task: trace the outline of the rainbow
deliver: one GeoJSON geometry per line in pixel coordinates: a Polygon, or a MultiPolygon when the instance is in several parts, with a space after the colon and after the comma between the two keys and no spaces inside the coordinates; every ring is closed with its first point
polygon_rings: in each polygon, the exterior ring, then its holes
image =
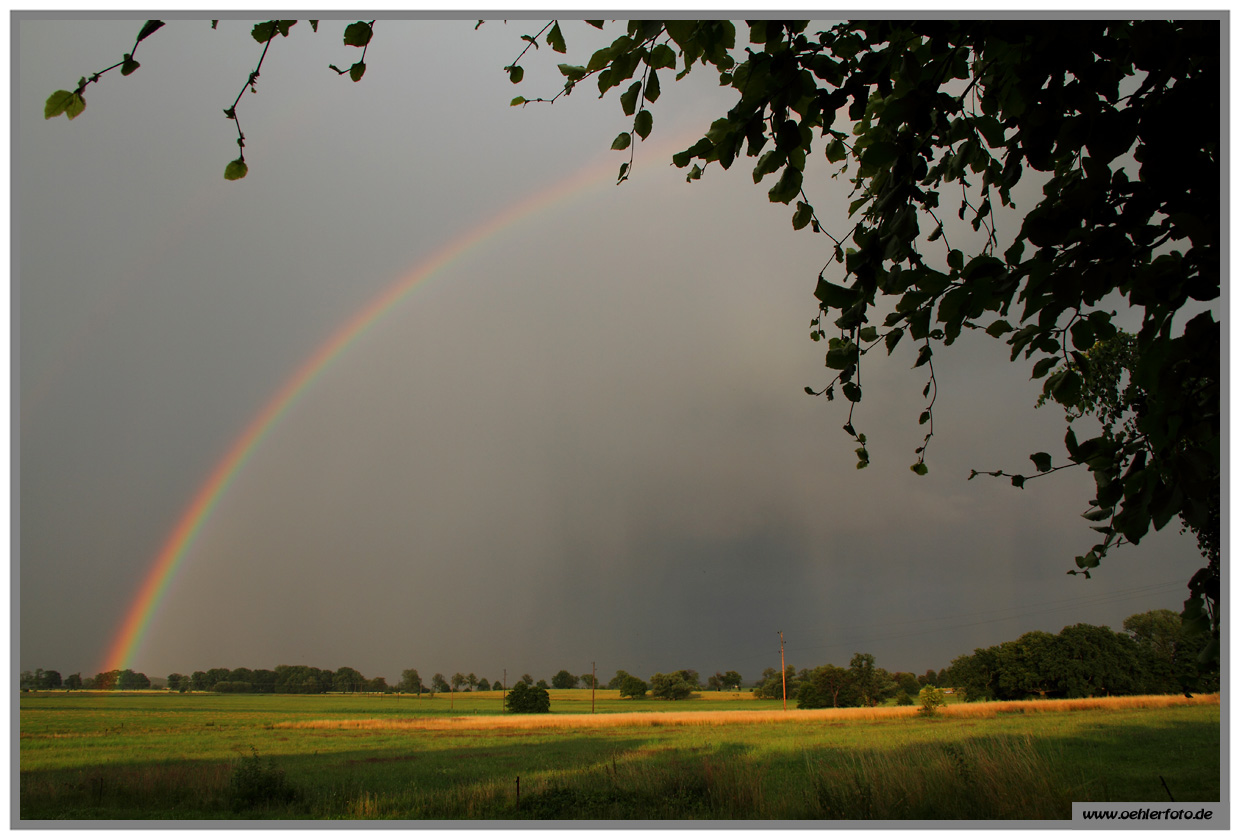
{"type": "MultiPolygon", "coordinates": [[[[143,581],[106,653],[104,671],[121,670],[129,667],[172,581],[214,508],[251,455],[301,395],[312,386],[322,372],[370,328],[419,286],[473,249],[520,220],[587,191],[611,183],[618,166],[613,155],[586,166],[564,180],[531,195],[448,243],[382,292],[344,323],[300,365],[250,422],[202,484],[168,536],[143,581]]],[[[647,149],[650,156],[668,154],[672,145],[685,143],[687,135],[679,134],[647,149]]]]}

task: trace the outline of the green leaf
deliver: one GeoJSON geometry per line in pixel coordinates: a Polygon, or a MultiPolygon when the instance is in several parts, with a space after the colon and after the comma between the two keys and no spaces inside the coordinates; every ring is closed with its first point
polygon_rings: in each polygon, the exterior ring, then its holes
{"type": "Polygon", "coordinates": [[[997,320],[986,328],[986,333],[992,337],[997,338],[1013,329],[1007,321],[1003,320],[997,320]]]}
{"type": "Polygon", "coordinates": [[[759,159],[753,171],[753,179],[755,184],[759,183],[766,175],[778,169],[784,160],[783,152],[773,149],[764,153],[759,159]]]}
{"type": "Polygon", "coordinates": [[[566,45],[557,20],[548,34],[547,39],[547,44],[552,47],[553,51],[562,54],[566,52],[566,45]]]}
{"type": "Polygon", "coordinates": [[[606,67],[613,57],[613,51],[608,47],[604,47],[594,52],[591,57],[586,66],[586,70],[590,72],[596,72],[606,67]]]}
{"type": "Polygon", "coordinates": [[[664,42],[656,46],[652,49],[647,63],[653,68],[669,68],[674,69],[676,64],[676,52],[664,42]]]}
{"type": "Polygon", "coordinates": [[[896,144],[886,141],[879,141],[866,148],[861,157],[861,163],[866,166],[881,169],[889,167],[897,159],[899,150],[896,144]]]}
{"type": "Polygon", "coordinates": [[[309,20],[312,30],[317,34],[317,29],[319,20],[309,20]]]}
{"type": "Polygon", "coordinates": [[[910,470],[920,476],[925,476],[928,472],[928,467],[921,461],[910,466],[910,470]]]}
{"type": "Polygon", "coordinates": [[[507,68],[508,70],[511,83],[516,84],[520,82],[523,78],[524,69],[519,66],[514,65],[507,68]]]}
{"type": "Polygon", "coordinates": [[[797,208],[792,220],[794,230],[800,230],[807,226],[811,219],[813,212],[812,206],[803,202],[797,201],[797,208]]]}
{"type": "Polygon", "coordinates": [[[903,328],[896,328],[889,332],[885,338],[885,343],[889,356],[894,348],[901,339],[904,333],[903,328]]]}
{"type": "Polygon", "coordinates": [[[1013,486],[1019,488],[1023,488],[1025,480],[1025,477],[1021,475],[1012,475],[1011,478],[1011,482],[1013,486]]]}
{"type": "Polygon", "coordinates": [[[621,164],[619,171],[618,179],[617,183],[623,182],[627,178],[626,174],[630,164],[626,162],[621,164]]]}
{"type": "Polygon", "coordinates": [[[949,267],[959,271],[963,268],[963,255],[961,251],[953,249],[949,252],[947,260],[949,267]]]}
{"type": "Polygon", "coordinates": [[[584,77],[587,72],[586,68],[580,66],[564,64],[560,64],[556,66],[562,74],[571,81],[577,81],[584,77]]]}
{"type": "Polygon", "coordinates": [[[611,150],[623,150],[629,147],[631,142],[631,135],[627,132],[622,132],[614,139],[611,145],[611,150]]]}
{"type": "Polygon", "coordinates": [[[1020,261],[1024,247],[1024,240],[1018,238],[1004,253],[1004,259],[1008,266],[1016,266],[1020,261]]]}
{"type": "Polygon", "coordinates": [[[799,195],[803,177],[801,171],[791,166],[785,166],[779,180],[768,193],[769,200],[773,203],[782,203],[787,204],[799,195]]]}
{"type": "Polygon", "coordinates": [[[1094,568],[1099,565],[1099,560],[1095,552],[1092,550],[1085,555],[1076,557],[1075,561],[1078,567],[1082,569],[1094,568]]]}
{"type": "Polygon", "coordinates": [[[921,414],[918,421],[919,425],[923,425],[930,420],[931,415],[929,410],[924,410],[921,414]]]}
{"type": "Polygon", "coordinates": [[[276,23],[277,29],[283,37],[288,37],[291,27],[298,22],[295,20],[278,20],[276,23]]]}
{"type": "Polygon", "coordinates": [[[835,163],[844,159],[846,155],[846,150],[843,143],[838,139],[836,139],[826,146],[826,156],[829,162],[835,163]]]}
{"type": "Polygon", "coordinates": [[[825,363],[827,367],[837,370],[844,370],[856,364],[858,359],[859,347],[850,340],[846,339],[833,338],[829,340],[825,363]]]}
{"type": "Polygon", "coordinates": [[[1038,452],[1029,456],[1036,468],[1040,472],[1048,472],[1052,467],[1052,458],[1048,453],[1042,452],[1038,452]]]}
{"type": "Polygon", "coordinates": [[[1093,326],[1089,320],[1077,320],[1072,326],[1070,332],[1073,345],[1076,349],[1084,351],[1090,349],[1093,345],[1095,341],[1095,335],[1093,326]]]}
{"type": "Polygon", "coordinates": [[[830,283],[820,276],[817,283],[814,295],[826,308],[844,310],[851,306],[857,301],[858,292],[847,287],[830,283]]]}
{"type": "Polygon", "coordinates": [[[644,109],[637,113],[634,123],[634,131],[644,140],[650,133],[652,129],[653,118],[652,113],[644,109]]]}
{"type": "Polygon", "coordinates": [[[852,382],[846,382],[841,385],[844,396],[851,402],[856,403],[860,401],[862,397],[862,392],[859,386],[852,382]]]}
{"type": "Polygon", "coordinates": [[[121,69],[122,76],[127,76],[131,74],[139,68],[140,64],[132,59],[131,54],[125,54],[121,69]]]}
{"type": "Polygon", "coordinates": [[[524,105],[527,100],[522,96],[517,96],[510,102],[510,106],[524,105]]]}
{"type": "Polygon", "coordinates": [[[343,40],[344,45],[358,47],[365,47],[370,41],[373,35],[373,31],[369,23],[358,21],[347,26],[344,31],[343,40]]]}
{"type": "Polygon", "coordinates": [[[265,43],[269,41],[274,37],[276,30],[276,21],[272,20],[256,24],[252,29],[251,33],[253,38],[260,43],[265,43]]]}
{"type": "Polygon", "coordinates": [[[641,88],[641,81],[634,81],[630,87],[620,97],[620,101],[625,115],[631,116],[636,112],[638,98],[641,88]]]}
{"type": "Polygon", "coordinates": [[[644,98],[646,101],[653,102],[657,100],[661,92],[660,85],[657,74],[654,69],[650,69],[644,91],[644,98]]]}
{"type": "Polygon", "coordinates": [[[1040,378],[1050,371],[1059,360],[1054,357],[1043,357],[1036,362],[1033,368],[1031,379],[1040,378]]]}
{"type": "Polygon", "coordinates": [[[140,42],[144,40],[159,29],[165,25],[163,21],[157,20],[147,20],[137,36],[136,42],[140,42]]]}
{"type": "Polygon", "coordinates": [[[858,335],[860,342],[871,343],[877,340],[878,336],[877,328],[870,326],[860,328],[858,335]]]}
{"type": "Polygon", "coordinates": [[[75,97],[80,98],[78,94],[65,90],[58,90],[49,96],[45,103],[45,119],[50,119],[61,114],[66,112],[70,104],[75,97]]]}
{"type": "Polygon", "coordinates": [[[83,97],[75,92],[67,105],[65,109],[65,114],[69,120],[73,120],[85,110],[86,104],[83,97]]]}
{"type": "Polygon", "coordinates": [[[226,168],[224,175],[226,180],[233,181],[245,178],[248,172],[248,167],[244,160],[240,158],[229,163],[226,168]]]}
{"type": "Polygon", "coordinates": [[[354,83],[360,81],[364,74],[367,66],[361,62],[357,62],[350,67],[349,74],[351,79],[354,83]]]}
{"type": "Polygon", "coordinates": [[[1066,370],[1052,376],[1048,379],[1045,387],[1049,386],[1051,394],[1056,401],[1065,406],[1074,406],[1079,402],[1081,395],[1082,379],[1075,371],[1066,370]]]}

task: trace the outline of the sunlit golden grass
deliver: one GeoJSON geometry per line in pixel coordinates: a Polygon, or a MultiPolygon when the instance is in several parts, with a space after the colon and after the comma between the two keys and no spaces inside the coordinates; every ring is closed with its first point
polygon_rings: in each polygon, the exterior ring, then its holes
{"type": "Polygon", "coordinates": [[[1190,698],[1179,695],[1145,695],[1114,697],[1020,701],[998,701],[951,705],[940,710],[940,714],[950,717],[988,717],[1002,713],[1032,713],[1101,710],[1150,709],[1183,706],[1217,706],[1220,702],[1220,694],[1196,695],[1190,698]]]}
{"type": "MultiPolygon", "coordinates": [[[[748,723],[758,724],[792,721],[865,721],[916,716],[919,712],[917,706],[799,710],[779,709],[675,712],[627,712],[603,714],[525,715],[407,718],[381,718],[312,720],[276,722],[274,727],[287,729],[388,730],[594,729],[601,728],[659,726],[718,726],[748,723]]],[[[1219,705],[1219,694],[1192,697],[1161,695],[1063,700],[1002,701],[953,705],[940,710],[939,716],[955,718],[984,718],[1006,713],[1042,713],[1107,709],[1111,710],[1160,708],[1189,705],[1219,705]]]]}

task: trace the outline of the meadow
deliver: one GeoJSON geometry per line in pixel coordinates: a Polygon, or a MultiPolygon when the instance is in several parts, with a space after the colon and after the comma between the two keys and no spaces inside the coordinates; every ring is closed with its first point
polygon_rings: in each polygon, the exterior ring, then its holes
{"type": "Polygon", "coordinates": [[[413,819],[434,820],[643,819],[792,820],[1069,819],[1072,801],[1219,801],[1221,748],[1219,696],[1106,698],[1094,700],[953,704],[928,719],[911,707],[783,711],[779,701],[756,701],[747,693],[705,692],[683,701],[621,700],[615,691],[598,691],[593,714],[589,689],[553,691],[551,715],[504,715],[500,692],[436,695],[243,695],[67,692],[23,693],[20,698],[20,818],[24,820],[413,819]]]}

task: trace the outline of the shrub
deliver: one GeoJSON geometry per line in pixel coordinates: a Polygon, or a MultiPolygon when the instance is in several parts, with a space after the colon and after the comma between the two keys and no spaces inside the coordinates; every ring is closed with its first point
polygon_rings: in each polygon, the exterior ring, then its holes
{"type": "Polygon", "coordinates": [[[576,689],[580,681],[579,677],[570,673],[566,670],[561,670],[552,678],[551,685],[557,689],[576,689]]]}
{"type": "Polygon", "coordinates": [[[630,675],[626,674],[619,687],[619,694],[621,698],[628,697],[635,699],[645,696],[648,689],[646,682],[630,675]]]}
{"type": "Polygon", "coordinates": [[[228,792],[229,804],[235,812],[275,804],[286,804],[299,798],[299,792],[287,782],[284,772],[270,758],[264,761],[259,758],[257,751],[252,749],[252,756],[242,759],[234,769],[229,781],[228,792]]]}
{"type": "Polygon", "coordinates": [[[913,705],[913,701],[910,695],[906,691],[901,691],[896,698],[896,706],[908,706],[913,705]]]}
{"type": "Polygon", "coordinates": [[[921,706],[920,712],[927,716],[934,716],[939,708],[946,705],[946,699],[943,691],[935,686],[928,684],[919,692],[918,698],[921,706]]]}
{"type": "Polygon", "coordinates": [[[651,678],[650,686],[652,695],[662,699],[675,700],[688,698],[692,692],[691,686],[678,673],[668,674],[656,673],[651,678]]]}
{"type": "Polygon", "coordinates": [[[517,682],[505,697],[505,705],[508,711],[514,713],[549,713],[550,702],[547,690],[541,687],[532,687],[523,682],[517,682]]]}

